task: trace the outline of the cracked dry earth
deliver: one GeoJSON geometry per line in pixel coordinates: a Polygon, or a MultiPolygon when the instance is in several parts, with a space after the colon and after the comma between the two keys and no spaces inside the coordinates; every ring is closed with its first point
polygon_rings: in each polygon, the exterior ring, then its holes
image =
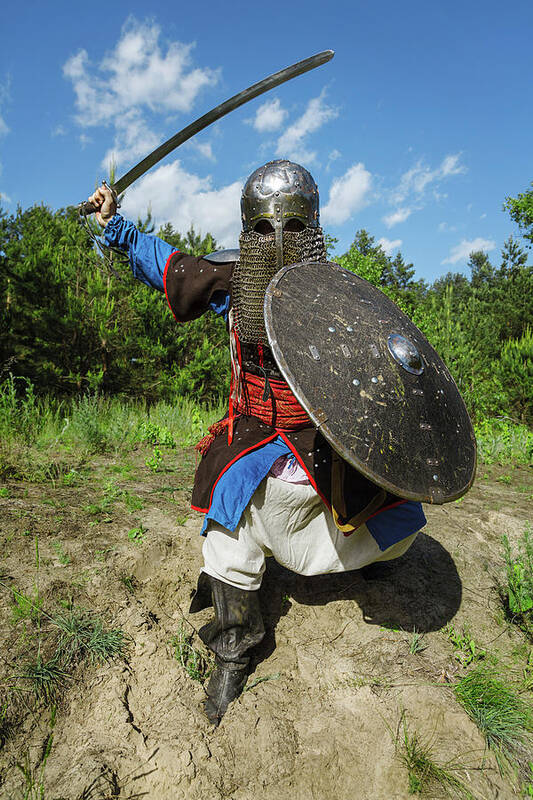
{"type": "MultiPolygon", "coordinates": [[[[398,727],[402,718],[429,743],[440,762],[460,759],[467,770],[460,775],[476,798],[516,798],[516,788],[500,774],[477,729],[455,700],[449,683],[464,672],[442,627],[451,622],[460,630],[466,625],[478,645],[516,669],[527,648],[522,634],[504,620],[495,586],[502,569],[501,537],[504,532],[516,543],[530,516],[533,494],[533,475],[523,468],[480,467],[475,487],[460,502],[426,509],[428,524],[409,552],[396,562],[341,575],[302,578],[270,563],[261,594],[268,634],[257,651],[248,691],[231,707],[218,729],[212,729],[203,714],[204,687],[187,676],[169,643],[185,617],[197,628],[210,617],[209,609],[189,618],[188,606],[201,564],[200,516],[185,517],[195,459],[184,450],[174,471],[153,476],[144,465],[144,453],[137,453],[126,468],[102,457],[85,480],[71,487],[10,483],[0,502],[1,571],[11,586],[31,595],[37,583],[44,608],[55,609],[63,598],[96,612],[109,625],[121,628],[132,638],[127,660],[78,668],[58,705],[50,754],[42,769],[43,750],[51,729],[49,710],[21,711],[0,748],[0,798],[24,798],[25,782],[16,764],[27,756],[47,800],[120,798],[270,800],[357,800],[409,798],[407,771],[400,758],[398,727]],[[98,515],[87,510],[109,487],[110,479],[117,488],[142,500],[142,507],[130,512],[119,496],[98,515]],[[410,634],[414,629],[423,634],[424,651],[409,653],[410,634]],[[128,531],[142,523],[142,542],[129,540],[128,531]],[[36,575],[34,537],[39,538],[40,564],[36,575]]],[[[20,624],[12,625],[12,597],[0,590],[1,681],[16,650],[20,624]]]]}

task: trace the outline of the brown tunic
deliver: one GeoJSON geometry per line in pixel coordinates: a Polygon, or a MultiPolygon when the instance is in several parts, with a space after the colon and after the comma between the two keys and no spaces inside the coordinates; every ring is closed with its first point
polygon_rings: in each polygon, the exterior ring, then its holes
{"type": "MultiPolygon", "coordinates": [[[[315,489],[329,508],[333,508],[340,527],[344,525],[348,534],[379,510],[397,503],[399,499],[375,485],[339,457],[317,429],[312,425],[295,431],[282,432],[252,416],[241,415],[235,419],[233,439],[230,445],[226,429],[216,437],[198,465],[193,489],[192,508],[206,513],[210,507],[215,486],[223,473],[242,456],[279,436],[283,438],[307,474],[315,489]]],[[[168,303],[177,321],[184,322],[197,318],[207,311],[214,292],[222,290],[231,294],[231,280],[234,263],[212,263],[200,257],[195,257],[176,251],[169,257],[164,274],[164,287],[168,303]]]]}

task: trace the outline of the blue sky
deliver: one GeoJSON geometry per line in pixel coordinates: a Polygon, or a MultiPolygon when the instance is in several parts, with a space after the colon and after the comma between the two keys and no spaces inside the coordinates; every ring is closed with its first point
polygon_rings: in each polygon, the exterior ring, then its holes
{"type": "Polygon", "coordinates": [[[83,200],[98,180],[107,176],[109,160],[114,153],[118,177],[154,147],[201,114],[262,77],[323,49],[335,49],[334,60],[237,110],[176,151],[128,190],[122,212],[135,218],[150,206],[158,224],[170,220],[182,232],[192,223],[203,232],[211,231],[222,246],[237,245],[240,187],[250,172],[264,161],[285,156],[306,165],[320,186],[323,229],[339,239],[338,254],[348,248],[358,228],[365,227],[393,255],[398,247],[419,276],[431,281],[448,270],[465,271],[470,249],[485,249],[497,265],[504,239],[519,232],[502,208],[505,197],[526,190],[533,177],[533,118],[531,52],[533,5],[530,0],[469,2],[399,2],[391,0],[293,3],[172,3],[161,0],[149,3],[76,4],[57,2],[10,4],[3,10],[0,37],[0,193],[4,210],[43,202],[54,209],[83,200]]]}

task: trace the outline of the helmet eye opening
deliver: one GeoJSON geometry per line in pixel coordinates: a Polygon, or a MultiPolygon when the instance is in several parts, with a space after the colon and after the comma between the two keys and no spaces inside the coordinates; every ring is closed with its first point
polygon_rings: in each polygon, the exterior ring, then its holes
{"type": "Polygon", "coordinates": [[[292,218],[287,221],[284,226],[284,231],[293,232],[299,232],[303,231],[306,227],[302,220],[296,218],[292,218]]]}
{"type": "Polygon", "coordinates": [[[274,232],[274,228],[268,220],[262,219],[257,222],[253,229],[257,233],[264,235],[272,234],[274,232]]]}

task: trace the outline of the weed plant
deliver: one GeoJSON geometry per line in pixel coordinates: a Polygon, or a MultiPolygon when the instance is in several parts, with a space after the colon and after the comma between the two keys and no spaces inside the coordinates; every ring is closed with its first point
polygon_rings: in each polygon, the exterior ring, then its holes
{"type": "Polygon", "coordinates": [[[505,534],[502,538],[503,552],[505,563],[505,581],[500,584],[499,589],[500,597],[508,616],[526,632],[529,637],[533,637],[533,539],[530,525],[527,525],[518,543],[517,553],[513,555],[508,537],[505,534]]]}
{"type": "Polygon", "coordinates": [[[192,645],[193,638],[193,634],[186,631],[184,623],[180,623],[177,634],[171,640],[170,644],[174,649],[174,655],[190,678],[195,681],[202,683],[206,680],[214,669],[215,665],[213,659],[205,653],[201,652],[192,645]]]}
{"type": "Polygon", "coordinates": [[[192,446],[203,436],[210,425],[225,413],[222,405],[200,405],[188,397],[177,399],[175,403],[159,402],[149,407],[145,402],[91,395],[61,401],[49,396],[37,397],[32,384],[26,379],[9,377],[0,384],[0,479],[31,480],[37,481],[61,479],[65,485],[73,485],[81,479],[83,465],[90,456],[105,452],[126,452],[145,442],[158,447],[192,446]]]}
{"type": "Polygon", "coordinates": [[[428,647],[424,642],[424,635],[414,629],[410,637],[409,642],[409,652],[414,655],[424,651],[428,647]]]}
{"type": "MultiPolygon", "coordinates": [[[[24,781],[23,792],[22,796],[23,800],[45,800],[44,774],[47,762],[52,748],[53,738],[53,734],[51,731],[46,740],[40,763],[34,768],[31,763],[29,752],[25,753],[24,758],[22,762],[17,762],[17,766],[23,777],[24,781]]],[[[55,717],[53,712],[51,726],[53,728],[55,717]]]]}
{"type": "Polygon", "coordinates": [[[516,423],[508,419],[493,418],[483,420],[475,425],[475,432],[478,448],[479,460],[486,464],[492,464],[497,463],[502,465],[513,464],[533,465],[533,432],[528,426],[516,423]]]}
{"type": "Polygon", "coordinates": [[[533,741],[533,709],[519,694],[516,688],[505,683],[495,667],[487,665],[479,665],[456,683],[454,689],[456,698],[477,726],[484,737],[487,745],[494,753],[501,773],[512,772],[515,766],[523,779],[529,777],[529,764],[533,757],[532,749],[533,741]]]}
{"type": "Polygon", "coordinates": [[[434,754],[431,742],[424,742],[416,731],[410,731],[403,714],[396,736],[396,748],[398,756],[407,769],[408,775],[408,792],[413,795],[417,794],[434,797],[436,792],[442,793],[446,796],[466,800],[476,800],[474,796],[458,776],[457,772],[466,771],[465,767],[454,761],[439,763],[434,754]]]}
{"type": "Polygon", "coordinates": [[[82,609],[71,609],[65,614],[58,614],[52,618],[52,623],[59,631],[54,655],[64,668],[72,668],[87,657],[92,663],[102,663],[123,656],[127,648],[128,640],[124,632],[119,629],[106,630],[99,618],[82,609]]]}
{"type": "Polygon", "coordinates": [[[15,676],[23,681],[23,685],[28,685],[33,693],[38,704],[43,703],[48,706],[55,702],[62,689],[64,689],[71,677],[67,671],[60,665],[56,655],[45,661],[39,652],[36,658],[26,663],[22,672],[20,675],[15,676]]]}
{"type": "MultiPolygon", "coordinates": [[[[100,619],[86,610],[70,607],[65,612],[52,615],[43,610],[37,587],[36,593],[37,601],[17,591],[0,580],[0,585],[12,593],[15,600],[15,608],[19,609],[18,617],[14,621],[15,626],[22,618],[26,623],[17,645],[27,652],[21,670],[14,670],[7,683],[9,690],[0,697],[0,707],[4,721],[8,717],[17,693],[31,693],[37,705],[42,704],[49,706],[56,701],[71,678],[72,671],[82,662],[100,663],[125,656],[129,641],[128,637],[119,629],[107,630],[100,619]]],[[[3,721],[0,717],[0,730],[3,721]]]]}
{"type": "Polygon", "coordinates": [[[464,627],[462,632],[459,631],[449,622],[444,629],[448,638],[456,648],[454,656],[463,666],[467,666],[475,662],[482,660],[486,657],[486,651],[479,647],[471,635],[467,627],[464,627]]]}

